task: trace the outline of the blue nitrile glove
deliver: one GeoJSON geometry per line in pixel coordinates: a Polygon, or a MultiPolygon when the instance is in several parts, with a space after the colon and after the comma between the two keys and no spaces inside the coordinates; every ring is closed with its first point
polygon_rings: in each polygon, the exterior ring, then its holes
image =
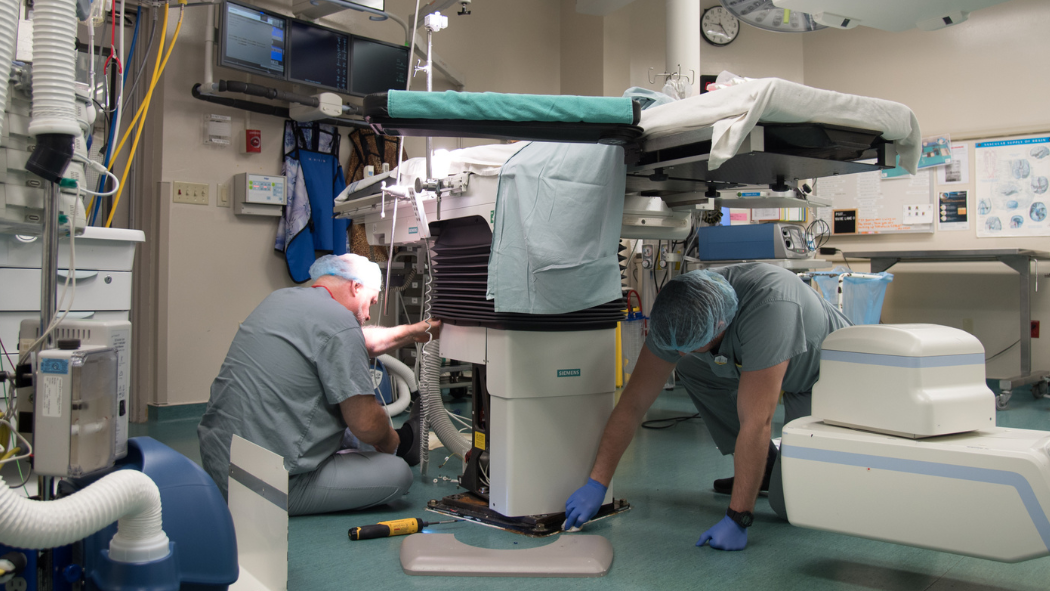
{"type": "Polygon", "coordinates": [[[592,478],[588,482],[572,494],[566,503],[566,522],[564,526],[566,530],[576,527],[581,527],[596,514],[601,506],[608,488],[592,478]]]}
{"type": "Polygon", "coordinates": [[[709,543],[711,547],[716,549],[733,551],[742,550],[746,547],[747,541],[747,529],[740,526],[727,515],[715,525],[703,533],[703,534],[695,546],[699,547],[709,543]]]}

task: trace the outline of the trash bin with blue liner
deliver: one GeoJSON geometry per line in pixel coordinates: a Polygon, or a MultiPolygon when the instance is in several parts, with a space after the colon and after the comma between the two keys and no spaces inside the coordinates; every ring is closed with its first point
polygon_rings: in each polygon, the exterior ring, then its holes
{"type": "Polygon", "coordinates": [[[883,303],[887,286],[894,279],[891,273],[858,273],[842,267],[837,267],[829,272],[814,271],[809,274],[816,283],[823,297],[838,308],[854,325],[867,324],[879,324],[883,303]]]}

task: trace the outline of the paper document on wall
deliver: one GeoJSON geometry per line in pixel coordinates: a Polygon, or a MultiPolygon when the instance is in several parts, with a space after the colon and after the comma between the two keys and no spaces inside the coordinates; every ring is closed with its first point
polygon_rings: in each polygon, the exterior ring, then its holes
{"type": "Polygon", "coordinates": [[[988,237],[1050,236],[1050,222],[1047,218],[1047,194],[1050,182],[1050,137],[1027,137],[977,143],[975,152],[976,160],[976,183],[977,237],[988,237]]]}
{"type": "Polygon", "coordinates": [[[951,148],[952,159],[947,165],[938,168],[938,183],[942,185],[951,184],[969,184],[969,169],[968,144],[954,144],[951,148]]]}
{"type": "Polygon", "coordinates": [[[938,192],[937,231],[964,231],[970,229],[969,218],[968,195],[967,191],[938,192]]]}

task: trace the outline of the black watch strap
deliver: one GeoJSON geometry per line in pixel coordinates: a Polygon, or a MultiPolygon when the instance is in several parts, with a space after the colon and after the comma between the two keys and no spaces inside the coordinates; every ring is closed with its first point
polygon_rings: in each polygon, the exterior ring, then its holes
{"type": "Polygon", "coordinates": [[[752,512],[748,511],[740,512],[735,511],[731,508],[727,508],[726,515],[742,528],[749,528],[753,523],[754,517],[752,512]]]}

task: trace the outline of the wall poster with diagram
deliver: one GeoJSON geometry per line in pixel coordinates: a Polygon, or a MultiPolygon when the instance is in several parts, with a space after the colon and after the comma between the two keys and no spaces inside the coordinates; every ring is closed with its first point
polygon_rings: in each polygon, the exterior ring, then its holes
{"type": "Polygon", "coordinates": [[[978,238],[995,237],[1050,236],[1050,225],[1047,208],[1050,184],[1050,137],[1024,137],[976,143],[975,149],[977,234],[978,238]]]}

